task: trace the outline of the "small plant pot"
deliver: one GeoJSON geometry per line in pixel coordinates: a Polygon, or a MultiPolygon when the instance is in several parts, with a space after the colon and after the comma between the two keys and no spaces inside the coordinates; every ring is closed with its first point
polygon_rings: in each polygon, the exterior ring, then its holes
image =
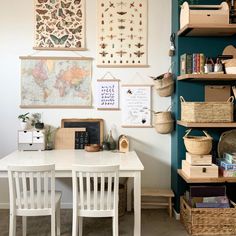
{"type": "Polygon", "coordinates": [[[44,123],[43,123],[37,122],[39,123],[35,123],[35,128],[38,129],[43,129],[44,127],[44,123]]]}

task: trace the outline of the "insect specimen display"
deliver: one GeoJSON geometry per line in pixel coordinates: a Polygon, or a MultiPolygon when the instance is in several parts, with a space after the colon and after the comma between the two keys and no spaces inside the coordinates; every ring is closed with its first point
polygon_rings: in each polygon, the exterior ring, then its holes
{"type": "Polygon", "coordinates": [[[84,7],[84,0],[35,0],[35,45],[34,49],[45,50],[85,50],[85,24],[84,17],[85,12],[84,7]]]}
{"type": "Polygon", "coordinates": [[[97,28],[98,35],[97,46],[97,67],[128,67],[147,66],[147,0],[97,0],[98,13],[97,28]]]}

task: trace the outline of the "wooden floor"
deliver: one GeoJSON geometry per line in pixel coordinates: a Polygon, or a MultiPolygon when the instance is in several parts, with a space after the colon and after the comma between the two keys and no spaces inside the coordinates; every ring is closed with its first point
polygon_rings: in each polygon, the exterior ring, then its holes
{"type": "MultiPolygon", "coordinates": [[[[142,236],[155,236],[159,235],[166,236],[188,236],[185,230],[179,221],[177,221],[173,218],[169,218],[167,211],[163,209],[159,209],[155,210],[142,210],[142,236]]],[[[112,223],[110,218],[84,218],[84,226],[83,228],[84,232],[83,236],[112,236],[112,223]]],[[[28,217],[28,223],[27,236],[50,236],[50,217],[28,217]]],[[[133,236],[133,213],[126,213],[125,215],[119,218],[119,236],[133,236]]],[[[61,210],[61,236],[71,236],[72,226],[72,210],[61,210]]],[[[8,229],[9,219],[9,210],[0,210],[0,236],[9,236],[8,229]]],[[[19,216],[17,219],[17,236],[21,236],[21,219],[19,216]]]]}

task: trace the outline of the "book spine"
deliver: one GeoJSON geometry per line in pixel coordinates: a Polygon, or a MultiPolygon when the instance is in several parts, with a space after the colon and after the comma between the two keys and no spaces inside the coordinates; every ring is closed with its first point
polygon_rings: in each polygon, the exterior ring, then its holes
{"type": "Polygon", "coordinates": [[[205,58],[204,54],[202,53],[200,53],[200,73],[203,74],[204,72],[205,58]]]}
{"type": "Polygon", "coordinates": [[[198,75],[200,72],[200,54],[198,53],[196,58],[197,62],[196,65],[197,63],[197,71],[198,75]]]}
{"type": "Polygon", "coordinates": [[[193,54],[192,58],[193,57],[192,59],[193,71],[194,74],[197,74],[197,54],[193,54]]]}
{"type": "Polygon", "coordinates": [[[180,66],[181,64],[180,73],[182,75],[183,75],[187,73],[186,68],[187,58],[187,54],[182,54],[184,55],[181,55],[180,59],[181,63],[180,66]]]}
{"type": "Polygon", "coordinates": [[[188,74],[192,74],[193,70],[192,72],[192,55],[188,54],[186,56],[186,73],[188,74]]]}

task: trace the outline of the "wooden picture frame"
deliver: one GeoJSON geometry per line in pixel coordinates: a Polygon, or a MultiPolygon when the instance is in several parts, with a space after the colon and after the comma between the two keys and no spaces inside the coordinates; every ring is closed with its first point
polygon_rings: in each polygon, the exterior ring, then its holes
{"type": "Polygon", "coordinates": [[[151,128],[152,126],[151,106],[152,94],[152,85],[140,85],[136,84],[138,85],[122,85],[122,92],[121,90],[122,98],[122,127],[127,128],[151,128]]]}
{"type": "Polygon", "coordinates": [[[88,108],[92,107],[92,92],[91,88],[92,74],[92,58],[82,57],[33,57],[20,57],[21,61],[21,108],[88,108]]]}
{"type": "Polygon", "coordinates": [[[97,84],[96,89],[97,87],[96,97],[97,109],[100,110],[119,110],[119,96],[120,98],[119,91],[119,84],[120,80],[116,79],[99,79],[101,80],[97,80],[97,84]]]}

